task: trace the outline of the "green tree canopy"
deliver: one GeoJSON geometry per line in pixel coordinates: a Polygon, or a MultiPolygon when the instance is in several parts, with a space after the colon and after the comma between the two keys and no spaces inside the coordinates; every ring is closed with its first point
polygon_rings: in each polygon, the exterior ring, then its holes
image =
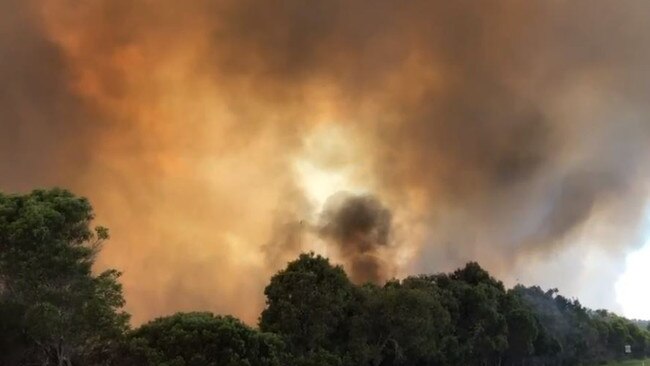
{"type": "Polygon", "coordinates": [[[331,265],[327,259],[310,253],[301,255],[297,260],[290,262],[286,268],[273,276],[265,291],[267,299],[266,306],[260,317],[260,327],[263,331],[277,333],[285,338],[290,350],[299,355],[324,350],[333,352],[346,345],[346,324],[354,295],[353,286],[341,267],[331,265]]]}
{"type": "Polygon", "coordinates": [[[95,258],[109,231],[102,227],[92,227],[93,211],[87,200],[60,189],[34,191],[23,195],[0,195],[0,366],[56,365],[63,366],[348,366],[436,366],[592,365],[630,356],[640,358],[650,354],[650,335],[643,321],[632,321],[603,310],[589,310],[577,300],[561,296],[557,289],[545,291],[538,287],[516,286],[507,292],[503,284],[473,261],[451,273],[415,276],[380,284],[353,285],[341,267],[330,264],[329,260],[313,253],[304,254],[273,276],[265,291],[267,302],[259,320],[260,330],[254,329],[231,317],[202,312],[182,313],[156,319],[134,330],[128,330],[128,316],[122,309],[124,301],[117,271],[92,272],[95,258]],[[626,345],[631,346],[631,355],[624,354],[626,345]]]}
{"type": "Polygon", "coordinates": [[[284,365],[285,356],[283,352],[284,345],[277,335],[256,331],[231,316],[218,316],[205,312],[196,312],[192,313],[180,313],[167,317],[159,318],[142,326],[131,333],[119,365],[209,366],[279,366],[284,365]]]}
{"type": "Polygon", "coordinates": [[[8,364],[22,362],[30,359],[44,363],[69,364],[75,361],[81,362],[92,354],[107,352],[112,345],[127,329],[128,315],[121,310],[124,303],[121,286],[117,281],[119,273],[111,269],[96,275],[91,270],[101,243],[108,238],[108,231],[103,227],[91,228],[93,216],[92,207],[86,199],[77,197],[65,190],[53,189],[34,191],[25,195],[0,195],[0,313],[10,313],[11,317],[4,317],[0,329],[4,334],[5,341],[0,343],[0,359],[8,364]]]}
{"type": "Polygon", "coordinates": [[[365,338],[371,351],[369,359],[371,365],[437,365],[444,364],[446,360],[446,350],[451,328],[451,320],[448,312],[442,305],[439,299],[439,294],[431,288],[414,286],[407,279],[405,284],[398,281],[391,281],[381,288],[372,286],[366,286],[367,297],[365,313],[368,319],[368,323],[365,328],[365,338]]]}

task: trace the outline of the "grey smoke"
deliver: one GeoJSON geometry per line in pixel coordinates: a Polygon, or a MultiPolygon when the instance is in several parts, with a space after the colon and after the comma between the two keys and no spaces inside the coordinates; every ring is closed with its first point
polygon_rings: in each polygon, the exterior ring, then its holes
{"type": "Polygon", "coordinates": [[[379,282],[387,275],[378,251],[380,247],[384,247],[390,244],[392,216],[390,211],[375,197],[370,195],[352,195],[345,193],[338,193],[328,199],[320,217],[319,232],[322,237],[329,240],[335,244],[349,267],[348,272],[353,280],[359,282],[379,282]]]}

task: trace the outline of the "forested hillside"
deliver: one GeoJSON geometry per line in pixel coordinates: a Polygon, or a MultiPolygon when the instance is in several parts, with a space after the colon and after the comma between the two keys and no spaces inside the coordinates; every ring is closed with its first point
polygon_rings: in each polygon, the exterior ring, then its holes
{"type": "Polygon", "coordinates": [[[413,276],[380,284],[353,284],[342,268],[313,253],[303,254],[272,277],[265,290],[266,305],[255,328],[232,317],[202,312],[176,314],[154,320],[135,329],[130,328],[117,270],[94,273],[92,268],[96,255],[109,236],[106,227],[92,227],[93,211],[88,201],[63,190],[55,189],[22,195],[0,195],[0,365],[66,365],[269,366],[292,365],[298,366],[481,365],[590,365],[626,357],[642,358],[650,353],[650,332],[636,323],[606,311],[587,309],[576,300],[565,298],[555,290],[519,286],[509,289],[474,262],[453,272],[413,276]],[[630,345],[632,353],[625,356],[625,345],[630,345]]]}

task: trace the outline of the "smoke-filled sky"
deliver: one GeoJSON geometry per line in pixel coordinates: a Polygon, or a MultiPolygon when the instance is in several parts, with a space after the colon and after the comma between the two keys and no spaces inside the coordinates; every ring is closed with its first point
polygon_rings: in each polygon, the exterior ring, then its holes
{"type": "Polygon", "coordinates": [[[517,282],[554,287],[588,305],[622,311],[630,304],[618,304],[614,286],[626,269],[626,256],[644,244],[649,175],[650,135],[650,3],[643,1],[405,1],[101,0],[82,2],[70,0],[0,0],[0,190],[19,193],[38,187],[63,186],[88,197],[95,206],[98,222],[111,228],[112,238],[100,256],[100,266],[119,268],[134,324],[178,310],[201,309],[234,314],[253,324],[264,303],[263,288],[271,275],[301,251],[315,250],[344,265],[355,281],[380,281],[409,274],[450,270],[474,259],[511,285],[517,282]]]}

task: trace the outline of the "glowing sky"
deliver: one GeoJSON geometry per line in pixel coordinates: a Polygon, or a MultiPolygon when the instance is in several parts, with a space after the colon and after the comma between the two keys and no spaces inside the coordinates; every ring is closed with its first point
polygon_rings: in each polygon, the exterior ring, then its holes
{"type": "Polygon", "coordinates": [[[616,292],[617,300],[622,306],[625,316],[637,319],[650,319],[650,295],[647,290],[650,277],[650,244],[647,244],[641,249],[627,256],[625,272],[621,276],[616,284],[616,292]]]}
{"type": "Polygon", "coordinates": [[[650,319],[650,295],[647,290],[650,277],[650,225],[650,216],[647,216],[641,235],[647,240],[642,247],[633,251],[626,256],[625,263],[625,269],[618,279],[615,285],[616,297],[617,301],[622,307],[622,311],[625,316],[636,319],[650,319]]]}

